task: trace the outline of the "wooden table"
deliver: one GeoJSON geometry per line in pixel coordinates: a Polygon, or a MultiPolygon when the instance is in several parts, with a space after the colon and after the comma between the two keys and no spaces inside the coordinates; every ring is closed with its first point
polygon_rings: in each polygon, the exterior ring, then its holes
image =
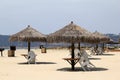
{"type": "Polygon", "coordinates": [[[63,60],[65,60],[70,64],[71,64],[72,67],[74,65],[75,67],[76,63],[78,63],[80,59],[81,58],[63,58],[63,60]],[[72,66],[72,62],[73,60],[74,64],[72,66]]]}
{"type": "Polygon", "coordinates": [[[21,56],[24,56],[27,60],[28,58],[28,54],[21,54],[21,56]]]}

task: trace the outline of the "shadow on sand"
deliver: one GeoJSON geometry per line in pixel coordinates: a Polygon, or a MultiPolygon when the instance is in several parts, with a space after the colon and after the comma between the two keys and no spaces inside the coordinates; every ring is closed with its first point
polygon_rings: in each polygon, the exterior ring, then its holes
{"type": "Polygon", "coordinates": [[[89,58],[89,60],[101,60],[101,58],[89,58]]]}
{"type": "MultiPolygon", "coordinates": [[[[56,64],[58,63],[50,62],[36,62],[36,64],[56,64]]],[[[17,64],[24,65],[28,65],[28,63],[26,62],[21,62],[23,63],[19,63],[17,64]]]]}
{"type": "Polygon", "coordinates": [[[103,56],[114,56],[116,54],[103,54],[103,56]]]}
{"type": "Polygon", "coordinates": [[[65,68],[57,69],[57,71],[62,71],[67,72],[65,71],[71,72],[77,72],[81,71],[85,72],[98,71],[105,71],[109,69],[106,68],[102,68],[98,67],[94,68],[90,68],[91,71],[82,71],[84,70],[80,67],[76,67],[74,71],[72,71],[70,67],[69,68],[67,67],[65,68]]]}
{"type": "Polygon", "coordinates": [[[101,55],[94,55],[97,56],[114,56],[116,54],[111,54],[105,53],[101,55]]]}

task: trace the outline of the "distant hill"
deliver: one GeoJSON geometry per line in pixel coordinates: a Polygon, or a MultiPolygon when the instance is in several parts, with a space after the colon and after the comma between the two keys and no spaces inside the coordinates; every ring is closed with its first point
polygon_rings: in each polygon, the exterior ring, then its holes
{"type": "Polygon", "coordinates": [[[9,44],[10,46],[9,37],[8,35],[0,35],[0,47],[7,47],[9,44]]]}
{"type": "Polygon", "coordinates": [[[104,34],[110,37],[113,41],[118,42],[120,37],[120,35],[112,34],[104,34]]]}
{"type": "MultiPolygon", "coordinates": [[[[19,42],[10,42],[9,39],[10,36],[8,35],[0,35],[0,47],[9,48],[9,46],[13,46],[11,45],[18,46],[19,44],[19,42]]],[[[27,43],[22,43],[25,45],[23,46],[27,45],[27,43]]]]}
{"type": "MultiPolygon", "coordinates": [[[[11,42],[10,44],[9,39],[10,36],[8,35],[0,35],[0,47],[4,47],[9,48],[10,45],[12,45],[20,47],[27,47],[27,43],[25,42],[11,42]]],[[[104,34],[108,36],[116,42],[118,42],[119,38],[119,35],[113,34],[104,34]]],[[[38,46],[42,45],[46,46],[46,43],[34,42],[30,45],[32,45],[32,47],[40,47],[38,46]]],[[[61,46],[64,46],[68,44],[64,44],[60,43],[61,44],[47,44],[47,46],[59,46],[57,45],[61,46]]]]}

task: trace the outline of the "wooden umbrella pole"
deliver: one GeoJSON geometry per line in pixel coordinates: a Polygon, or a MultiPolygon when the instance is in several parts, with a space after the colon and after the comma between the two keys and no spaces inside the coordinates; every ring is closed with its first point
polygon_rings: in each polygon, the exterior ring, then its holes
{"type": "Polygon", "coordinates": [[[78,48],[80,51],[80,41],[78,44],[78,48]]]}
{"type": "MultiPolygon", "coordinates": [[[[74,43],[72,43],[72,47],[71,45],[72,49],[72,51],[71,58],[74,59],[74,43]]],[[[75,63],[74,60],[71,60],[72,70],[74,70],[75,63]]]]}
{"type": "Polygon", "coordinates": [[[30,50],[30,41],[28,41],[28,53],[30,50]]]}
{"type": "Polygon", "coordinates": [[[102,47],[103,53],[105,50],[105,45],[106,44],[102,43],[102,47]]]}
{"type": "Polygon", "coordinates": [[[97,43],[95,48],[95,52],[97,52],[98,47],[98,43],[97,43]]]}

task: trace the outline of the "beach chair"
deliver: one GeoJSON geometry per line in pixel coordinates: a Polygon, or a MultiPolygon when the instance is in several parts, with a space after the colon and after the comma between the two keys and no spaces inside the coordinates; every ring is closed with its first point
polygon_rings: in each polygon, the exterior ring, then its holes
{"type": "Polygon", "coordinates": [[[90,48],[90,50],[91,54],[89,55],[95,55],[96,52],[95,51],[94,47],[90,48]]]}
{"type": "Polygon", "coordinates": [[[35,64],[36,64],[36,60],[35,62],[36,58],[36,54],[32,51],[30,51],[29,53],[28,51],[28,56],[27,60],[28,64],[32,64],[30,63],[35,64]]]}
{"type": "MultiPolygon", "coordinates": [[[[74,52],[75,58],[79,58],[80,52],[80,50],[76,48],[75,47],[74,52]]],[[[67,55],[67,57],[71,57],[72,56],[71,52],[71,48],[69,51],[70,53],[71,54],[67,55]]]]}
{"type": "Polygon", "coordinates": [[[103,51],[101,47],[98,47],[97,52],[96,50],[96,55],[102,55],[103,53],[103,51]]]}
{"type": "Polygon", "coordinates": [[[89,56],[85,50],[83,50],[82,49],[80,58],[79,62],[81,66],[84,71],[90,71],[90,68],[95,67],[89,60],[88,56],[89,56]]]}
{"type": "Polygon", "coordinates": [[[75,56],[75,58],[80,58],[78,57],[82,54],[80,54],[80,50],[76,48],[75,48],[74,52],[75,56]]]}

